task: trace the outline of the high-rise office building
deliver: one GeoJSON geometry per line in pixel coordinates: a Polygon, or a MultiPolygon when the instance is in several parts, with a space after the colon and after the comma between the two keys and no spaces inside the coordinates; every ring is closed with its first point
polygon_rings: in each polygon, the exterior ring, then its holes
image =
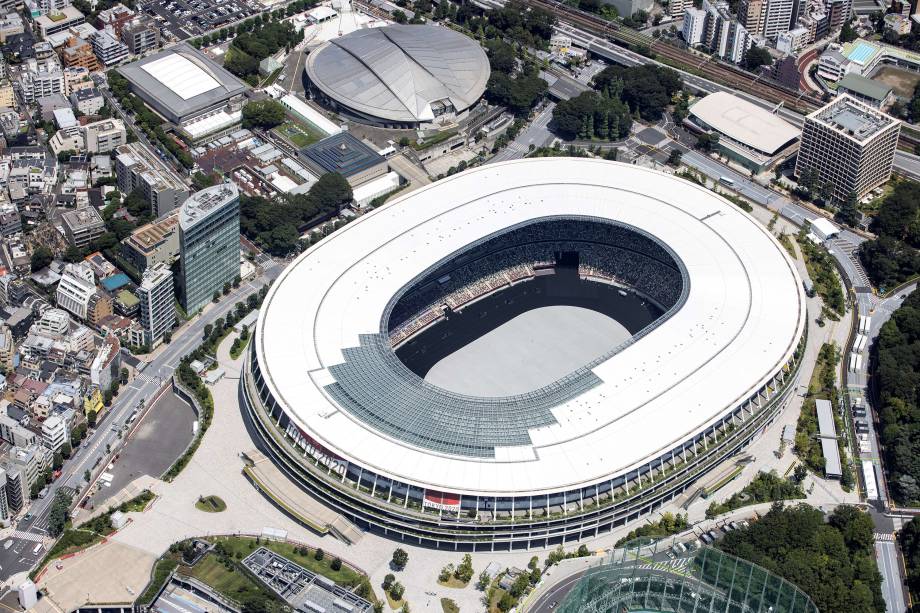
{"type": "Polygon", "coordinates": [[[145,332],[145,341],[151,348],[156,346],[162,340],[164,333],[171,329],[176,320],[176,314],[174,300],[173,275],[169,267],[161,262],[146,269],[137,293],[140,300],[140,320],[145,332]]]}
{"type": "Polygon", "coordinates": [[[899,121],[847,95],[840,95],[832,102],[807,116],[805,120],[796,166],[796,174],[800,179],[810,172],[822,184],[832,186],[832,199],[838,203],[844,202],[853,193],[859,200],[890,178],[900,130],[899,121]]]}
{"type": "Polygon", "coordinates": [[[193,314],[206,305],[212,298],[215,292],[220,292],[226,283],[233,281],[240,271],[240,253],[239,230],[240,214],[239,191],[235,184],[229,181],[222,184],[204,189],[192,195],[181,205],[179,220],[180,270],[179,286],[182,306],[188,314],[193,314]]]}

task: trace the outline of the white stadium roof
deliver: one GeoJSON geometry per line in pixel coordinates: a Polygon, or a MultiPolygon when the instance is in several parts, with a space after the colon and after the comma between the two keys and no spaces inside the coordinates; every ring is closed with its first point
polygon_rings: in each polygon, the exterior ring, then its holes
{"type": "Polygon", "coordinates": [[[255,351],[261,371],[273,396],[297,426],[330,451],[379,474],[422,487],[465,494],[492,495],[540,494],[587,486],[639,466],[702,432],[751,396],[785,366],[796,349],[806,318],[802,288],[795,268],[778,242],[753,217],[706,189],[674,177],[629,165],[587,159],[543,158],[490,165],[449,177],[402,197],[354,221],[302,254],[273,284],[260,313],[255,351]],[[556,423],[529,430],[531,445],[495,448],[495,457],[462,457],[416,447],[374,429],[335,403],[325,387],[334,381],[330,368],[345,361],[343,350],[360,345],[359,336],[380,333],[382,317],[392,297],[431,266],[481,238],[538,218],[577,215],[610,220],[636,227],[666,244],[687,269],[690,287],[683,306],[644,337],[592,368],[602,383],[551,409],[556,423]]]}
{"type": "Polygon", "coordinates": [[[725,92],[717,92],[708,95],[694,104],[689,112],[717,131],[740,143],[758,151],[771,155],[775,154],[791,141],[800,137],[801,131],[770,111],[741,98],[725,92]]]}
{"type": "Polygon", "coordinates": [[[185,100],[220,87],[220,83],[201,68],[186,57],[178,54],[171,54],[160,58],[143,66],[142,69],[175,94],[185,100]]]}

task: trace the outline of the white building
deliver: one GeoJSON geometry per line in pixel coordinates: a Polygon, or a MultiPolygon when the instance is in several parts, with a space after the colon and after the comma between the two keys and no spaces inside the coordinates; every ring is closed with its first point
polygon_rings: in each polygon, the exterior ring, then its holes
{"type": "Polygon", "coordinates": [[[23,101],[32,104],[39,98],[63,93],[65,88],[63,70],[56,56],[52,56],[43,60],[31,59],[24,65],[16,84],[23,101]]]}
{"type": "Polygon", "coordinates": [[[92,44],[93,50],[100,62],[107,67],[113,66],[123,61],[129,57],[130,52],[127,46],[116,39],[113,35],[106,31],[103,31],[92,38],[92,44]]]}
{"type": "Polygon", "coordinates": [[[59,283],[56,294],[57,304],[82,320],[86,320],[89,304],[96,292],[94,274],[88,263],[82,262],[67,265],[59,283]]]}
{"type": "Polygon", "coordinates": [[[686,43],[691,46],[695,46],[701,44],[704,36],[706,19],[707,13],[700,9],[689,7],[684,11],[684,17],[682,35],[686,43]]]}
{"type": "Polygon", "coordinates": [[[40,319],[31,326],[30,332],[58,340],[64,338],[69,334],[70,326],[70,316],[65,310],[52,308],[45,311],[40,319]]]}
{"type": "Polygon", "coordinates": [[[82,126],[85,140],[85,150],[90,153],[107,153],[122,145],[127,143],[127,134],[125,126],[121,119],[106,119],[82,126]]]}
{"type": "Polygon", "coordinates": [[[162,340],[164,333],[171,329],[176,320],[175,301],[173,286],[173,276],[170,268],[163,263],[159,263],[145,270],[141,284],[138,290],[138,296],[140,300],[140,321],[145,331],[145,341],[151,348],[156,346],[162,340]]]}
{"type": "Polygon", "coordinates": [[[35,584],[30,580],[26,580],[25,582],[19,585],[17,589],[18,599],[21,607],[26,610],[32,608],[37,602],[37,590],[35,584]]]}
{"type": "Polygon", "coordinates": [[[55,414],[47,418],[42,425],[42,441],[44,445],[54,453],[58,452],[69,439],[69,434],[65,420],[55,414]]]}
{"type": "Polygon", "coordinates": [[[808,44],[810,36],[810,31],[802,26],[778,35],[776,45],[777,50],[790,55],[796,55],[808,44]]]}
{"type": "Polygon", "coordinates": [[[792,22],[792,15],[795,4],[795,0],[767,0],[767,4],[763,28],[763,36],[769,39],[774,39],[780,34],[789,30],[792,22]]]}

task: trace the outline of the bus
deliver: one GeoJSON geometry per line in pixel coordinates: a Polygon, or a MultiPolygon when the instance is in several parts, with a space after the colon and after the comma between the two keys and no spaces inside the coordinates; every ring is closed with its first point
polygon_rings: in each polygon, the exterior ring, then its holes
{"type": "Polygon", "coordinates": [[[41,543],[37,543],[33,550],[33,555],[37,555],[41,550],[42,549],[42,545],[41,543]]]}
{"type": "Polygon", "coordinates": [[[732,178],[725,176],[720,176],[719,181],[721,183],[727,186],[734,186],[735,182],[732,178]]]}
{"type": "Polygon", "coordinates": [[[868,500],[878,500],[879,498],[878,485],[877,484],[874,464],[869,460],[862,460],[862,470],[866,492],[866,496],[868,500]]]}

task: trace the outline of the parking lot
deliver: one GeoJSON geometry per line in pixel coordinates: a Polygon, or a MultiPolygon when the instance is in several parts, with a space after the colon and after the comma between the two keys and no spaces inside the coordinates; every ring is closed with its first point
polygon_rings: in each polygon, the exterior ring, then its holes
{"type": "Polygon", "coordinates": [[[145,13],[158,21],[161,28],[161,34],[170,39],[183,40],[201,35],[259,13],[265,8],[256,0],[144,0],[138,4],[145,13]]]}
{"type": "Polygon", "coordinates": [[[126,485],[141,475],[147,475],[157,478],[161,476],[184,450],[193,437],[193,426],[196,416],[190,406],[171,391],[167,391],[150,409],[113,465],[107,472],[112,476],[108,486],[100,478],[99,489],[88,498],[87,509],[94,508],[118,492],[126,485]]]}

